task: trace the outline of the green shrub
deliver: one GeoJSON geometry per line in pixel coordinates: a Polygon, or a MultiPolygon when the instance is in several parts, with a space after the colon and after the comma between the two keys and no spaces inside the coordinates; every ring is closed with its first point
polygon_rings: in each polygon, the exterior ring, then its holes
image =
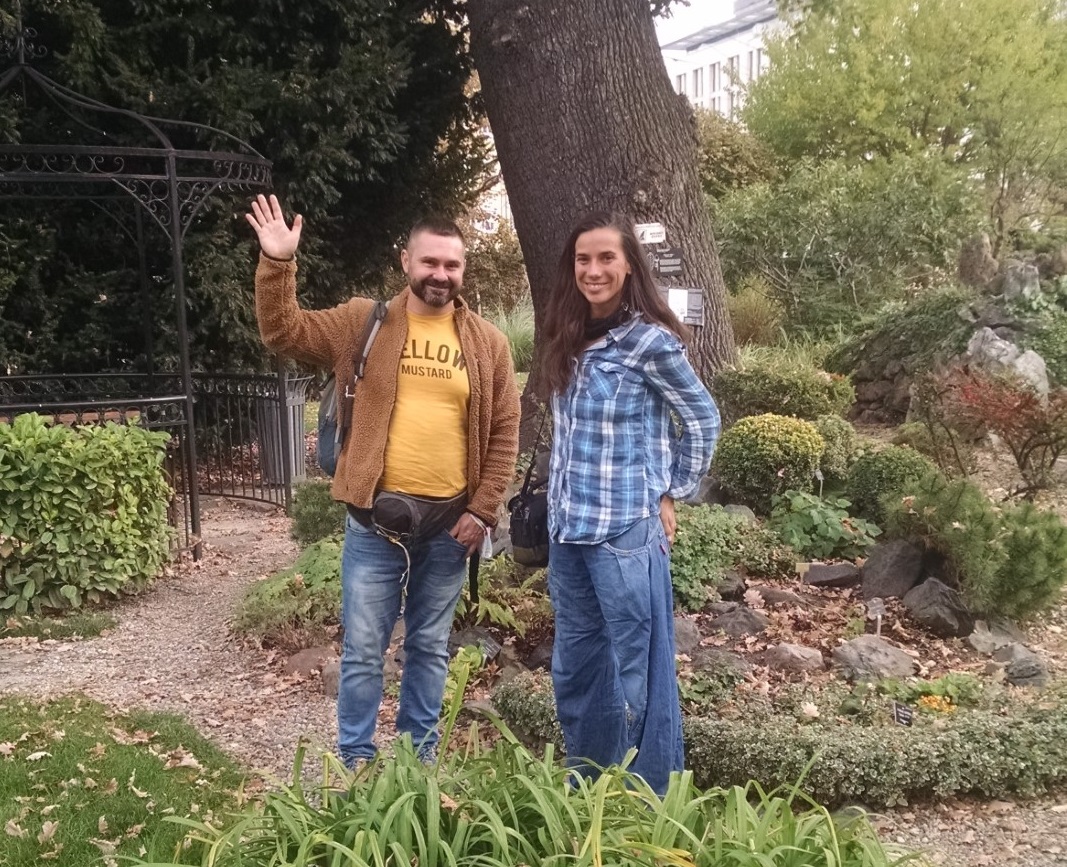
{"type": "Polygon", "coordinates": [[[307,546],[320,540],[343,533],[346,516],[346,508],[344,504],[333,499],[330,492],[330,482],[325,480],[309,480],[295,486],[290,512],[292,517],[291,537],[303,546],[307,546]]]}
{"type": "Polygon", "coordinates": [[[234,632],[253,638],[264,645],[296,650],[321,644],[331,635],[331,627],[339,621],[341,598],[340,562],[342,544],[336,539],[322,539],[306,548],[292,566],[250,586],[239,605],[233,622],[234,632]]]}
{"type": "Polygon", "coordinates": [[[814,473],[825,445],[813,424],[807,421],[771,414],[744,418],[725,431],[719,442],[714,461],[714,471],[722,486],[730,495],[765,515],[769,510],[773,495],[789,489],[810,490],[814,473]]]}
{"type": "Polygon", "coordinates": [[[842,499],[824,499],[810,493],[798,491],[787,491],[773,498],[773,506],[768,525],[791,547],[808,559],[854,559],[862,555],[881,532],[880,528],[861,519],[850,517],[848,511],[849,501],[842,499]]]}
{"type": "Polygon", "coordinates": [[[850,469],[846,478],[844,495],[851,502],[853,513],[882,525],[887,517],[883,501],[907,491],[908,487],[936,468],[930,460],[910,447],[890,445],[879,451],[861,455],[850,469]]]}
{"type": "Polygon", "coordinates": [[[677,532],[671,551],[671,574],[675,603],[688,610],[697,612],[707,603],[716,583],[720,581],[726,569],[734,565],[739,537],[739,525],[743,520],[724,511],[721,506],[693,506],[678,502],[676,506],[677,532]]]}
{"type": "Polygon", "coordinates": [[[941,421],[931,419],[932,424],[922,421],[905,422],[894,429],[891,439],[892,444],[912,448],[930,459],[943,471],[950,474],[969,473],[977,468],[977,456],[974,447],[964,436],[941,421]]]}
{"type": "Polygon", "coordinates": [[[1059,309],[1050,311],[1039,317],[1035,323],[1025,331],[1019,345],[1026,349],[1032,349],[1040,355],[1046,364],[1046,368],[1051,384],[1067,387],[1067,311],[1059,309]]]}
{"type": "MultiPolygon", "coordinates": [[[[859,725],[840,714],[826,714],[801,726],[794,714],[759,713],[748,707],[735,718],[696,717],[683,719],[687,762],[698,786],[730,786],[755,781],[768,789],[800,780],[799,789],[814,799],[832,806],[859,802],[876,809],[920,799],[975,794],[990,798],[1037,795],[1067,783],[1067,702],[1062,694],[1054,694],[1039,704],[1012,703],[997,709],[968,710],[947,716],[919,717],[912,727],[893,725],[887,706],[879,707],[876,725],[859,725]]],[[[546,679],[525,675],[495,689],[492,702],[507,722],[548,743],[561,744],[551,688],[546,679]]],[[[806,700],[819,699],[809,692],[806,700]]]]}
{"type": "Polygon", "coordinates": [[[911,303],[888,305],[869,325],[835,348],[827,357],[825,364],[827,371],[850,375],[865,371],[872,377],[880,376],[890,364],[897,362],[910,371],[930,369],[938,357],[957,355],[964,350],[973,331],[973,319],[960,313],[975,299],[973,291],[957,288],[952,288],[923,294],[911,303]]]}
{"type": "Polygon", "coordinates": [[[1057,603],[1067,575],[1067,527],[1055,513],[1040,510],[1029,501],[997,509],[975,485],[965,480],[948,480],[936,473],[922,479],[908,496],[890,510],[889,529],[894,536],[920,537],[926,545],[942,554],[951,576],[958,580],[968,605],[978,614],[1023,621],[1057,603]]]}
{"type": "Polygon", "coordinates": [[[740,346],[748,344],[767,345],[773,344],[779,335],[784,312],[780,304],[771,297],[771,289],[764,281],[757,277],[745,278],[736,293],[727,296],[727,307],[734,334],[736,344],[740,346]]]}
{"type": "Polygon", "coordinates": [[[857,444],[855,429],[850,422],[838,415],[829,414],[820,416],[814,420],[815,427],[824,440],[825,448],[821,457],[819,467],[825,477],[832,480],[843,480],[855,456],[857,444]]]}
{"type": "Polygon", "coordinates": [[[794,577],[797,563],[800,558],[797,552],[783,541],[777,534],[761,522],[743,521],[738,525],[738,541],[737,564],[750,576],[781,579],[794,577]]]}
{"type": "Polygon", "coordinates": [[[73,428],[48,424],[37,414],[19,415],[12,424],[0,423],[0,609],[20,614],[33,610],[75,608],[139,590],[160,571],[168,557],[172,533],[167,522],[167,507],[171,494],[162,468],[168,434],[113,424],[73,428]]]}
{"type": "Polygon", "coordinates": [[[724,419],[728,424],[745,417],[769,413],[812,420],[827,414],[844,414],[853,403],[855,394],[850,381],[846,378],[811,368],[767,366],[748,369],[725,369],[718,372],[713,381],[712,390],[724,419]]]}

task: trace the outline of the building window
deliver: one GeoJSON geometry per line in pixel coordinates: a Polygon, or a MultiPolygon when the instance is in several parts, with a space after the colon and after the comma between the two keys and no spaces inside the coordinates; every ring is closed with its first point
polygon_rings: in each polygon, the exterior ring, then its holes
{"type": "Polygon", "coordinates": [[[693,88],[692,95],[693,99],[699,99],[703,97],[703,68],[699,68],[692,71],[692,84],[693,88]]]}
{"type": "Polygon", "coordinates": [[[682,73],[676,76],[676,92],[680,94],[686,94],[686,75],[682,73]]]}
{"type": "Polygon", "coordinates": [[[734,55],[729,58],[728,64],[729,80],[728,84],[732,85],[736,84],[740,65],[740,55],[734,55]]]}
{"type": "Polygon", "coordinates": [[[747,81],[752,81],[756,76],[754,60],[755,60],[755,52],[751,50],[747,52],[747,81]]]}
{"type": "Polygon", "coordinates": [[[737,107],[737,101],[735,92],[732,89],[727,92],[727,108],[728,110],[727,115],[731,120],[735,118],[737,107]]]}
{"type": "Polygon", "coordinates": [[[720,65],[717,61],[709,66],[709,93],[715,93],[721,89],[720,70],[720,65]]]}
{"type": "Polygon", "coordinates": [[[762,49],[756,49],[756,77],[759,77],[762,73],[764,69],[764,54],[762,49]]]}

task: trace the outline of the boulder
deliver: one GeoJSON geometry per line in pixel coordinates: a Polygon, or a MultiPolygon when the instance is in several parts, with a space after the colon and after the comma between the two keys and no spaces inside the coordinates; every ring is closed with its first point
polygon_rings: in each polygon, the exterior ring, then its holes
{"type": "Polygon", "coordinates": [[[752,609],[740,606],[736,609],[717,617],[708,624],[708,628],[712,631],[721,631],[730,637],[737,638],[761,633],[769,626],[770,622],[769,618],[761,613],[752,609]]]}
{"type": "Polygon", "coordinates": [[[326,663],[337,658],[333,646],[319,646],[302,650],[289,657],[284,666],[283,670],[286,675],[295,675],[306,678],[321,672],[326,663]]]}
{"type": "Polygon", "coordinates": [[[778,588],[766,586],[759,586],[754,588],[759,592],[766,605],[770,607],[776,607],[781,605],[796,606],[808,606],[808,600],[790,591],[778,588]]]}
{"type": "Polygon", "coordinates": [[[861,569],[863,598],[867,600],[877,597],[902,597],[918,583],[922,575],[923,557],[924,550],[922,546],[905,539],[876,543],[870,550],[868,557],[861,569]]]}
{"type": "Polygon", "coordinates": [[[339,690],[340,660],[331,660],[324,665],[321,672],[321,680],[323,693],[328,697],[333,698],[337,697],[339,690]]]}
{"type": "Polygon", "coordinates": [[[850,563],[830,564],[822,564],[818,563],[811,565],[803,577],[803,583],[810,586],[823,587],[851,587],[858,586],[861,582],[861,576],[859,568],[850,563]]]}
{"type": "Polygon", "coordinates": [[[1012,300],[1018,298],[1033,299],[1040,295],[1041,291],[1039,269],[1034,265],[1015,260],[1009,259],[1004,262],[997,277],[993,282],[990,287],[995,293],[1003,296],[1005,300],[1012,300]]]}
{"type": "Polygon", "coordinates": [[[695,506],[706,505],[722,504],[725,496],[718,480],[710,474],[706,474],[701,479],[696,490],[690,496],[683,500],[686,504],[695,506]]]}
{"type": "Polygon", "coordinates": [[[688,655],[700,645],[701,636],[698,627],[693,619],[682,616],[675,616],[674,621],[675,640],[676,652],[688,655]]]}
{"type": "Polygon", "coordinates": [[[532,670],[540,669],[551,670],[551,664],[554,642],[553,637],[547,637],[532,649],[525,662],[526,666],[532,670]]]}
{"type": "Polygon", "coordinates": [[[1004,672],[1007,682],[1015,686],[1041,688],[1048,684],[1049,677],[1048,670],[1043,660],[1035,653],[1019,643],[1012,643],[996,651],[993,656],[997,662],[1004,664],[1004,672]]]}
{"type": "Polygon", "coordinates": [[[1041,356],[1032,350],[1021,351],[1015,344],[1001,338],[990,328],[985,327],[975,332],[968,344],[966,358],[968,363],[993,373],[1008,372],[1018,376],[1031,386],[1042,398],[1049,394],[1049,384],[1045,363],[1041,356]]]}
{"type": "Polygon", "coordinates": [[[740,606],[739,601],[724,601],[722,602],[711,603],[706,606],[706,611],[711,615],[720,616],[737,610],[740,606]]]}
{"type": "Polygon", "coordinates": [[[911,590],[903,598],[903,603],[913,618],[938,637],[966,637],[974,630],[975,621],[959,593],[936,579],[930,579],[911,590]]]}
{"type": "Polygon", "coordinates": [[[741,518],[751,523],[755,523],[757,520],[755,513],[750,507],[737,504],[726,504],[723,509],[729,514],[741,518]]]}
{"type": "Polygon", "coordinates": [[[914,674],[915,664],[913,658],[884,639],[873,635],[863,635],[842,644],[832,652],[834,662],[842,668],[847,679],[898,677],[905,677],[914,674]]]}
{"type": "Polygon", "coordinates": [[[715,589],[722,600],[731,601],[741,601],[747,588],[746,582],[743,576],[735,570],[727,570],[719,581],[716,582],[715,589]]]}
{"type": "Polygon", "coordinates": [[[720,648],[710,647],[700,647],[693,654],[691,658],[693,669],[697,671],[710,672],[724,672],[736,675],[743,676],[751,671],[753,666],[739,655],[720,648]]]}
{"type": "Polygon", "coordinates": [[[825,668],[825,662],[821,652],[817,649],[795,644],[783,643],[768,649],[765,655],[765,661],[770,667],[789,672],[817,671],[825,668]]]}
{"type": "Polygon", "coordinates": [[[999,268],[997,260],[993,256],[990,238],[986,233],[982,233],[965,241],[961,247],[958,263],[958,275],[962,283],[973,288],[985,288],[997,275],[999,268]]]}
{"type": "Polygon", "coordinates": [[[992,655],[1003,648],[1021,640],[1018,635],[1018,631],[1001,624],[990,624],[982,620],[976,620],[974,631],[966,639],[968,644],[975,650],[986,655],[992,655]]]}

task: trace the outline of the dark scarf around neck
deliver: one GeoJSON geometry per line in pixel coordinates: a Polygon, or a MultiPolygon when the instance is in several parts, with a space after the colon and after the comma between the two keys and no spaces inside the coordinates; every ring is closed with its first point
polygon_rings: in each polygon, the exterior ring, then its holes
{"type": "Polygon", "coordinates": [[[586,340],[596,340],[602,338],[612,329],[629,321],[633,314],[628,305],[623,304],[613,313],[606,317],[587,319],[584,328],[584,333],[586,340]]]}

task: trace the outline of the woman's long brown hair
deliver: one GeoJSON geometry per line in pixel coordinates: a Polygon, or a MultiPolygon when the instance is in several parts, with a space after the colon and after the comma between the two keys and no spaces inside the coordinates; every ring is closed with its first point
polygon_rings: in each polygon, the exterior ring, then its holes
{"type": "Polygon", "coordinates": [[[610,228],[619,232],[624,253],[631,270],[622,289],[622,303],[634,311],[642,313],[646,321],[658,323],[685,340],[687,331],[660,295],[650,269],[647,257],[638,240],[633,222],[619,213],[597,212],[584,217],[572,230],[559,261],[555,282],[546,312],[545,329],[547,341],[543,355],[543,382],[549,393],[565,391],[572,375],[573,362],[586,343],[585,326],[590,317],[589,303],[579,290],[575,277],[575,247],[580,235],[597,229],[610,228]]]}

